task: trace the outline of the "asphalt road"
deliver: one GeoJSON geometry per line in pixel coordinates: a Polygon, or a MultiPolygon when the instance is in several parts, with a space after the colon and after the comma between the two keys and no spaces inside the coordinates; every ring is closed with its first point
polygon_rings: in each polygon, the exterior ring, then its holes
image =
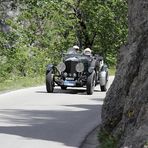
{"type": "MultiPolygon", "coordinates": [[[[45,85],[40,87],[38,87],[23,89],[3,94],[0,95],[0,147],[3,148],[78,148],[88,133],[101,122],[100,114],[101,110],[101,106],[106,93],[100,91],[99,87],[96,87],[93,95],[86,95],[85,88],[68,88],[68,90],[60,90],[59,86],[55,89],[54,93],[50,94],[46,93],[45,85]]],[[[112,81],[114,77],[110,77],[109,86],[112,81]]]]}

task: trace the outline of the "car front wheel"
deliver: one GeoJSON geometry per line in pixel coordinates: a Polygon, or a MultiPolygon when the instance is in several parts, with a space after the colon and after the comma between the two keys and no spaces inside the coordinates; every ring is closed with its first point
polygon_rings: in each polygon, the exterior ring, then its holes
{"type": "Polygon", "coordinates": [[[46,89],[48,93],[52,93],[54,89],[54,82],[52,72],[51,70],[46,76],[46,89]]]}
{"type": "Polygon", "coordinates": [[[87,93],[88,95],[92,95],[94,91],[95,83],[95,72],[91,72],[93,73],[87,78],[87,84],[86,85],[87,89],[87,93]]]}

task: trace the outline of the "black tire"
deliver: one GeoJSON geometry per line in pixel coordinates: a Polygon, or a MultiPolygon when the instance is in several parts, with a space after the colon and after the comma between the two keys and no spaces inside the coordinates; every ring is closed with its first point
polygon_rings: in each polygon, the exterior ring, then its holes
{"type": "Polygon", "coordinates": [[[48,93],[52,93],[54,89],[54,82],[53,78],[52,71],[48,73],[47,72],[46,79],[46,89],[48,93]]]}
{"type": "Polygon", "coordinates": [[[106,85],[102,86],[100,86],[101,91],[104,92],[107,90],[106,87],[106,85]]]}
{"type": "Polygon", "coordinates": [[[107,70],[106,82],[107,80],[107,83],[109,79],[109,75],[107,70]]]}
{"type": "Polygon", "coordinates": [[[95,72],[91,72],[93,73],[87,78],[87,82],[86,87],[87,93],[88,95],[92,95],[94,91],[95,83],[95,72]]]}
{"type": "Polygon", "coordinates": [[[62,91],[63,90],[66,90],[67,88],[67,86],[61,86],[62,91]]]}
{"type": "Polygon", "coordinates": [[[108,72],[106,72],[106,81],[105,85],[103,85],[101,86],[100,84],[100,88],[102,92],[103,92],[107,91],[106,84],[107,86],[108,76],[108,72]]]}

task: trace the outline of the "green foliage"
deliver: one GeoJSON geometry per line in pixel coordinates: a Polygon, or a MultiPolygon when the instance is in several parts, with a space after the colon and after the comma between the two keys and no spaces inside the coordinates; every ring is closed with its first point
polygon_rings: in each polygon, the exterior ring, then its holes
{"type": "Polygon", "coordinates": [[[114,66],[110,67],[109,68],[109,74],[110,76],[114,76],[116,72],[116,67],[114,66]]]}
{"type": "Polygon", "coordinates": [[[14,79],[8,80],[3,81],[5,82],[0,82],[0,92],[3,91],[7,91],[14,90],[27,87],[31,87],[37,85],[35,86],[42,84],[44,84],[44,78],[43,76],[41,77],[15,77],[14,79]]]}
{"type": "Polygon", "coordinates": [[[117,148],[117,140],[111,135],[106,131],[105,130],[101,130],[99,133],[98,138],[100,142],[101,145],[99,146],[102,148],[117,148]]]}
{"type": "Polygon", "coordinates": [[[79,0],[56,0],[52,1],[46,0],[23,0],[18,3],[13,0],[10,6],[19,8],[19,14],[14,16],[6,17],[6,9],[1,16],[4,23],[10,26],[10,31],[6,33],[7,32],[0,32],[0,81],[3,81],[7,79],[12,79],[19,76],[30,76],[43,75],[45,71],[45,66],[49,63],[55,63],[60,60],[61,56],[61,52],[66,51],[67,49],[75,44],[77,44],[83,49],[87,47],[91,47],[94,52],[102,54],[105,58],[108,65],[115,65],[116,61],[116,57],[118,48],[126,41],[127,33],[127,7],[126,0],[109,0],[105,1],[99,0],[92,0],[94,1],[86,0],[81,1],[79,0]]]}
{"type": "Polygon", "coordinates": [[[148,141],[146,141],[144,145],[144,148],[148,148],[148,141]]]}

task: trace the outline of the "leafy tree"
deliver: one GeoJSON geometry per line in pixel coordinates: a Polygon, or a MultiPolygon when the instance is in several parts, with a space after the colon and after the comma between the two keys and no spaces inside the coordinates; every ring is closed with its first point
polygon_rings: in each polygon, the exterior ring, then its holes
{"type": "Polygon", "coordinates": [[[0,33],[0,58],[2,59],[0,63],[2,70],[0,73],[1,78],[6,78],[6,75],[11,78],[17,76],[33,76],[37,74],[43,74],[46,64],[51,62],[55,62],[61,58],[54,53],[65,51],[70,47],[77,43],[82,49],[89,47],[95,52],[100,53],[105,57],[108,64],[115,64],[116,60],[116,56],[118,48],[125,42],[127,31],[127,24],[126,20],[127,12],[127,5],[125,0],[108,0],[104,1],[100,0],[92,0],[94,1],[86,0],[56,0],[52,1],[44,0],[23,0],[18,2],[14,0],[12,0],[8,3],[3,2],[4,6],[8,5],[10,7],[5,9],[1,15],[3,22],[9,26],[8,33],[4,32],[4,31],[0,33]]]}

